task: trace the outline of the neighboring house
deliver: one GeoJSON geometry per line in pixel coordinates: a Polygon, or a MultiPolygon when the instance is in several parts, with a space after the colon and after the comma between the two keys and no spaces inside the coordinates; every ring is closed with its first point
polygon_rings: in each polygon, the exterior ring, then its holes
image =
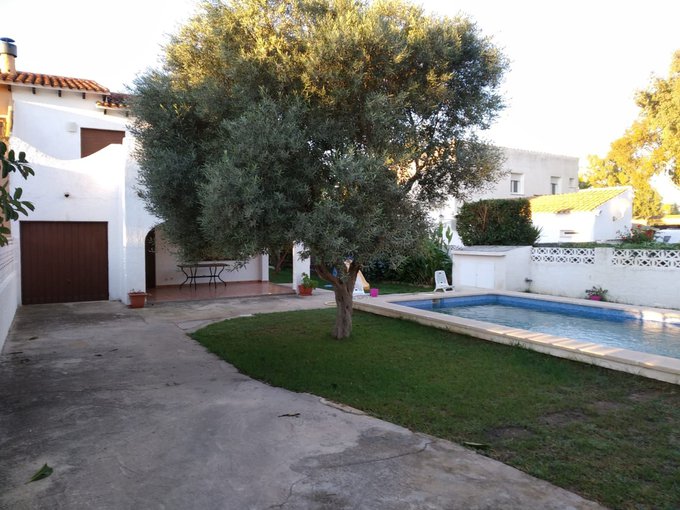
{"type": "Polygon", "coordinates": [[[631,187],[591,188],[572,193],[539,196],[531,199],[532,219],[535,226],[541,229],[540,243],[557,242],[585,242],[613,240],[619,237],[619,233],[631,228],[633,191],[631,187]]]}
{"type": "MultiPolygon", "coordinates": [[[[509,148],[502,148],[505,158],[501,178],[484,191],[475,193],[466,198],[467,203],[485,199],[522,198],[529,198],[540,195],[568,193],[578,191],[578,158],[509,148]]],[[[456,226],[455,216],[463,202],[453,199],[445,207],[435,212],[435,219],[456,231],[456,226]]],[[[456,235],[453,241],[454,245],[463,245],[456,235]]]]}
{"type": "MultiPolygon", "coordinates": [[[[24,304],[111,299],[126,302],[128,290],[181,282],[173,247],[164,242],[159,220],[147,212],[137,190],[139,167],[131,155],[134,142],[127,128],[128,114],[124,96],[113,94],[95,81],[18,71],[15,70],[16,47],[11,40],[0,40],[0,126],[9,137],[12,150],[25,152],[35,175],[26,180],[17,179],[11,183],[24,189],[23,198],[34,203],[36,211],[12,224],[10,245],[0,249],[0,348],[3,343],[18,304],[24,304]]],[[[225,279],[233,281],[268,280],[268,258],[262,255],[253,260],[243,269],[229,274],[225,279]]]]}

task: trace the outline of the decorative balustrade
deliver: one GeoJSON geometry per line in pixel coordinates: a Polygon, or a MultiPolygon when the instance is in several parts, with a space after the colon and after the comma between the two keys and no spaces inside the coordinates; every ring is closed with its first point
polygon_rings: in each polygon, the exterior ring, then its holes
{"type": "Polygon", "coordinates": [[[680,268],[680,250],[637,249],[614,249],[610,264],[614,266],[639,267],[662,268],[680,268]]]}
{"type": "Polygon", "coordinates": [[[595,248],[570,248],[548,247],[536,247],[532,248],[531,257],[532,262],[558,263],[563,264],[594,264],[595,260],[595,248]]]}

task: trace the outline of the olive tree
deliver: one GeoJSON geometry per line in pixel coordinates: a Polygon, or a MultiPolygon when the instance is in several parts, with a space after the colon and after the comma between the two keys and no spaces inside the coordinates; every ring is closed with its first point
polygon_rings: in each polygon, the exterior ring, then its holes
{"type": "Polygon", "coordinates": [[[319,275],[332,283],[338,308],[334,337],[345,338],[351,334],[352,291],[359,268],[379,257],[396,263],[419,247],[429,231],[427,211],[452,196],[459,197],[497,178],[501,154],[479,137],[504,105],[497,89],[507,64],[501,53],[468,19],[427,16],[420,8],[390,0],[371,3],[354,0],[242,0],[226,3],[209,2],[167,45],[163,70],[143,74],[135,83],[134,130],[140,143],[138,156],[149,209],[165,220],[166,234],[191,257],[209,248],[245,259],[259,253],[275,251],[293,241],[303,243],[319,275]]]}

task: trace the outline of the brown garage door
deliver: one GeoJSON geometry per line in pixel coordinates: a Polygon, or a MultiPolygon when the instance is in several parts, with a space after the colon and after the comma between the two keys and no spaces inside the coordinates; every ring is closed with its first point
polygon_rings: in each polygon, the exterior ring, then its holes
{"type": "Polygon", "coordinates": [[[108,257],[107,222],[41,222],[21,221],[20,227],[21,271],[22,299],[23,304],[29,304],[105,300],[109,299],[108,286],[108,257]]]}

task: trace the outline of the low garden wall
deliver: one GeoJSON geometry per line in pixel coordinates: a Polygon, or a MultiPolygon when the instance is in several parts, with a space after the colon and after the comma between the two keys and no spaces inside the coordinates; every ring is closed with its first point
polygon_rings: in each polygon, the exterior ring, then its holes
{"type": "Polygon", "coordinates": [[[0,350],[1,352],[6,337],[13,320],[18,305],[17,288],[17,280],[16,267],[14,259],[15,254],[12,239],[10,239],[9,244],[0,248],[0,350]]]}
{"type": "Polygon", "coordinates": [[[527,282],[527,290],[537,293],[570,297],[585,297],[585,290],[597,285],[608,290],[607,300],[623,303],[668,308],[680,309],[680,250],[599,248],[580,248],[534,247],[531,251],[531,258],[529,272],[531,282],[527,282]]]}
{"type": "Polygon", "coordinates": [[[587,248],[542,247],[470,247],[452,251],[454,265],[452,277],[456,289],[477,288],[516,291],[525,291],[564,297],[585,298],[587,289],[600,286],[608,291],[607,300],[627,304],[680,309],[680,250],[656,249],[587,248]]]}

